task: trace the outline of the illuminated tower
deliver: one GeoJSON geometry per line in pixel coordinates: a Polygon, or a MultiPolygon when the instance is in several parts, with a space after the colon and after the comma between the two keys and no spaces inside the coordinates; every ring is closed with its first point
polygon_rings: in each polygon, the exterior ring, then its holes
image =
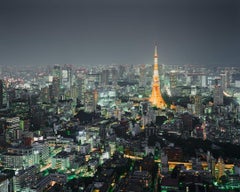
{"type": "Polygon", "coordinates": [[[152,92],[150,97],[149,100],[152,104],[152,105],[157,107],[158,108],[162,109],[166,107],[166,104],[162,97],[160,90],[160,85],[158,69],[158,61],[157,46],[155,46],[154,61],[154,66],[153,77],[152,88],[152,92]]]}

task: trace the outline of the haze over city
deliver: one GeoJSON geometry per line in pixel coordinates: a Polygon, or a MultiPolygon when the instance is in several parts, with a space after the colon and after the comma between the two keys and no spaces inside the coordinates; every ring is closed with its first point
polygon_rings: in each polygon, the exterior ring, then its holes
{"type": "Polygon", "coordinates": [[[14,66],[42,66],[67,63],[79,65],[143,64],[152,63],[153,44],[157,41],[159,53],[159,64],[163,63],[167,65],[178,64],[182,65],[187,64],[214,66],[218,65],[225,66],[238,66],[240,62],[239,50],[240,48],[240,2],[236,0],[203,0],[199,1],[185,0],[123,0],[119,1],[107,0],[72,0],[68,1],[60,0],[43,0],[39,1],[27,0],[9,0],[0,2],[0,65],[5,66],[13,65],[14,66]]]}

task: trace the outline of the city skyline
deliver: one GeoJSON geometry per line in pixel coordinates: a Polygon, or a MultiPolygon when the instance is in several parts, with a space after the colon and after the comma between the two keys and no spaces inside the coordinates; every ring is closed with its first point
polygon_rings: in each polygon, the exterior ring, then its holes
{"type": "MultiPolygon", "coordinates": [[[[204,65],[167,65],[160,65],[167,56],[165,47],[170,44],[159,45],[159,41],[152,44],[146,43],[149,39],[134,38],[136,45],[123,41],[120,48],[113,46],[122,42],[106,41],[114,29],[100,37],[94,35],[105,32],[105,29],[86,34],[87,40],[79,39],[75,44],[67,31],[60,31],[65,29],[62,20],[44,16],[48,19],[41,25],[42,18],[35,22],[37,9],[45,10],[45,4],[37,2],[36,7],[32,10],[33,16],[27,21],[20,18],[29,16],[29,10],[24,17],[19,14],[19,22],[8,27],[21,30],[8,34],[13,38],[10,42],[4,41],[8,49],[1,53],[0,60],[4,59],[19,61],[18,65],[0,65],[0,191],[16,192],[20,191],[45,192],[55,191],[73,192],[78,191],[91,192],[96,191],[107,192],[128,191],[145,192],[174,191],[178,192],[187,191],[195,192],[202,191],[214,192],[219,191],[236,191],[240,189],[240,67],[211,67],[209,58],[201,57],[209,61],[204,65]],[[87,42],[94,42],[83,50],[90,55],[71,55],[75,64],[63,64],[65,60],[70,60],[69,53],[74,50],[78,51],[80,41],[87,42]],[[150,57],[149,64],[135,64],[109,65],[109,60],[114,59],[136,62],[150,57]],[[138,49],[140,54],[125,58],[117,57],[118,53],[129,55],[138,49]],[[129,50],[140,43],[145,46],[129,50]],[[62,51],[57,45],[68,45],[62,51]],[[20,62],[28,62],[32,59],[32,66],[20,62]],[[87,66],[81,63],[85,60],[91,63],[87,66]],[[59,27],[52,36],[53,27],[59,27]],[[11,49],[12,57],[6,55],[11,49]],[[49,63],[57,60],[59,64],[49,63]],[[66,38],[64,42],[56,40],[66,38]],[[35,51],[41,48],[43,52],[35,51]],[[101,62],[106,64],[97,66],[101,62]],[[82,66],[77,66],[77,61],[82,66]]],[[[111,28],[103,21],[94,24],[111,28]]],[[[121,33],[115,33],[114,38],[122,38],[121,33]]],[[[229,55],[223,54],[221,58],[229,59],[229,55]]],[[[74,31],[70,32],[75,35],[80,31],[74,31]]],[[[189,49],[190,43],[182,51],[189,49]]],[[[51,5],[55,0],[48,0],[51,5]]],[[[53,12],[54,17],[60,15],[53,12]]],[[[142,6],[147,4],[140,1],[142,6]]],[[[124,25],[120,25],[120,32],[124,25]]],[[[91,12],[98,11],[94,8],[91,12]]],[[[89,26],[87,30],[94,28],[89,26]]],[[[196,46],[195,42],[190,46],[196,46]]],[[[15,16],[14,21],[18,20],[15,16]]]]}
{"type": "Polygon", "coordinates": [[[1,2],[0,11],[0,22],[2,30],[0,30],[1,43],[0,46],[0,65],[4,66],[11,65],[30,65],[37,66],[42,65],[63,64],[67,63],[79,65],[143,64],[153,64],[152,55],[155,42],[158,44],[159,60],[159,64],[163,63],[167,65],[178,64],[182,65],[186,64],[216,66],[238,66],[240,62],[240,57],[237,50],[240,48],[239,26],[240,20],[240,4],[237,0],[201,1],[192,1],[186,0],[178,1],[156,0],[144,1],[128,0],[116,1],[105,0],[99,1],[94,0],[88,1],[81,0],[77,1],[73,0],[69,1],[57,0],[46,1],[46,0],[37,1],[23,0],[21,1],[12,0],[1,2]]]}

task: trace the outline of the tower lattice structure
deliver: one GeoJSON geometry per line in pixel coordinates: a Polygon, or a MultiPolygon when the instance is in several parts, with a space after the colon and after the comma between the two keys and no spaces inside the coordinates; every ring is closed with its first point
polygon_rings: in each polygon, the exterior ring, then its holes
{"type": "Polygon", "coordinates": [[[163,109],[167,106],[163,98],[162,97],[160,89],[160,84],[158,68],[158,58],[157,47],[155,44],[154,59],[154,64],[153,75],[152,88],[152,92],[150,97],[149,100],[152,104],[152,105],[157,107],[158,108],[163,109]]]}

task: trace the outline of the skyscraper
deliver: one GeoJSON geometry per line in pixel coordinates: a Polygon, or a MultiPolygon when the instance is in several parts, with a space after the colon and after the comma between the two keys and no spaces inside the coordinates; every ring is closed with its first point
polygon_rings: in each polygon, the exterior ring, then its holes
{"type": "Polygon", "coordinates": [[[221,84],[219,83],[220,79],[221,78],[216,78],[215,81],[215,86],[213,92],[213,98],[214,104],[215,106],[219,105],[223,105],[223,90],[221,84]]]}
{"type": "Polygon", "coordinates": [[[157,107],[158,108],[163,109],[167,106],[163,98],[162,97],[160,89],[160,84],[158,68],[158,61],[157,46],[155,46],[154,61],[153,79],[152,84],[152,92],[150,97],[149,100],[152,104],[152,105],[157,107]]]}
{"type": "Polygon", "coordinates": [[[3,108],[4,108],[8,107],[9,101],[7,90],[5,81],[1,79],[0,80],[0,109],[3,108]]]}

